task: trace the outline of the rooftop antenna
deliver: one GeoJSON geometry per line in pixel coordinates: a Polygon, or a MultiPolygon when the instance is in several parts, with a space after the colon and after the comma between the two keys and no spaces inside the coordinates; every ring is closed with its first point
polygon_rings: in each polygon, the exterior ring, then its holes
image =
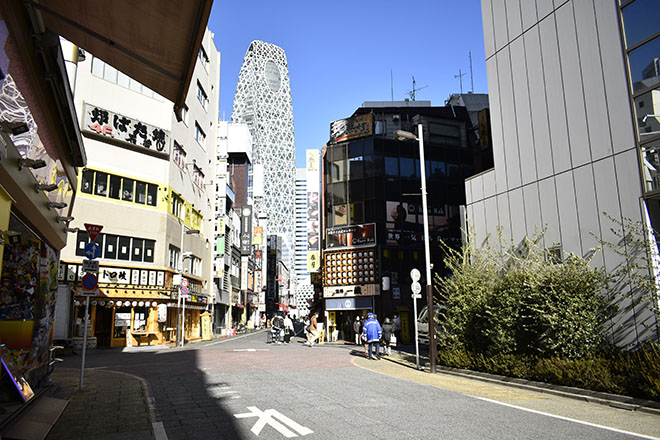
{"type": "Polygon", "coordinates": [[[466,73],[462,73],[461,69],[459,69],[459,73],[458,75],[454,75],[455,78],[459,78],[460,88],[460,93],[463,94],[462,81],[462,76],[466,75],[466,73]]]}
{"type": "Polygon", "coordinates": [[[471,93],[474,93],[474,89],[473,76],[472,62],[471,51],[469,51],[470,68],[471,84],[471,93]]]}
{"type": "Polygon", "coordinates": [[[418,88],[416,88],[416,82],[414,76],[412,78],[413,87],[411,91],[407,92],[411,99],[411,101],[415,101],[416,96],[416,92],[423,89],[428,87],[429,86],[425,86],[418,88]]]}

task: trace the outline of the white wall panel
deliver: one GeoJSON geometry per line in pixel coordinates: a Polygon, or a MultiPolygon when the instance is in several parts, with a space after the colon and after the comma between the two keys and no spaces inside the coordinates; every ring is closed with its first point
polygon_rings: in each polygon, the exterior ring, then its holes
{"type": "Polygon", "coordinates": [[[528,31],[524,36],[525,44],[525,49],[527,60],[527,70],[529,81],[529,87],[531,110],[531,119],[534,138],[533,143],[535,150],[537,173],[539,179],[545,178],[553,174],[553,162],[550,138],[546,94],[545,85],[544,87],[545,80],[539,35],[539,27],[537,26],[528,31]]]}
{"type": "Polygon", "coordinates": [[[497,192],[503,192],[507,189],[506,178],[507,172],[505,159],[501,117],[501,104],[499,98],[499,78],[497,64],[498,57],[494,56],[486,61],[487,72],[489,85],[489,106],[491,121],[491,131],[493,148],[494,168],[500,171],[496,174],[497,188],[497,192]]]}
{"type": "Polygon", "coordinates": [[[612,154],[612,143],[609,130],[609,125],[599,46],[595,20],[595,15],[592,2],[577,1],[573,2],[577,31],[581,67],[585,97],[587,104],[587,121],[591,148],[592,160],[597,160],[612,154]]]}
{"type": "Polygon", "coordinates": [[[541,209],[540,205],[538,184],[536,182],[531,184],[523,186],[523,195],[525,210],[525,218],[527,235],[531,237],[542,231],[543,227],[541,216],[541,209]]]}
{"type": "Polygon", "coordinates": [[[509,42],[508,35],[508,28],[506,20],[506,13],[505,0],[492,0],[493,25],[495,37],[495,50],[498,51],[509,42]]]}
{"type": "Polygon", "coordinates": [[[566,122],[563,87],[561,79],[561,75],[557,36],[554,16],[551,16],[539,23],[542,54],[545,77],[546,96],[548,105],[549,127],[550,127],[554,172],[559,173],[567,170],[571,167],[568,135],[566,122]]]}
{"type": "Polygon", "coordinates": [[[492,4],[492,0],[482,0],[482,17],[484,36],[485,51],[485,55],[486,59],[490,58],[494,53],[494,34],[493,27],[492,4]]]}
{"type": "Polygon", "coordinates": [[[554,7],[553,0],[536,0],[536,3],[538,19],[541,20],[553,11],[554,7]]]}
{"type": "Polygon", "coordinates": [[[615,166],[620,197],[620,204],[623,217],[627,217],[641,222],[639,198],[641,197],[641,188],[637,155],[636,150],[631,150],[614,156],[615,166]]]}
{"type": "Polygon", "coordinates": [[[555,176],[556,182],[557,197],[559,209],[559,217],[562,236],[562,245],[565,252],[572,252],[578,255],[582,255],[582,251],[579,232],[574,183],[573,178],[573,173],[569,171],[555,176]]]}
{"type": "Polygon", "coordinates": [[[495,178],[496,170],[494,169],[487,172],[482,175],[483,180],[484,194],[485,198],[493,197],[496,193],[496,176],[495,178]]]}
{"type": "Polygon", "coordinates": [[[497,236],[497,230],[499,226],[499,219],[497,201],[497,197],[491,197],[484,200],[485,206],[485,211],[486,227],[488,232],[491,236],[491,243],[497,236]]]}
{"type": "Polygon", "coordinates": [[[472,196],[472,185],[474,178],[473,179],[469,179],[465,180],[465,187],[466,201],[466,205],[468,205],[474,202],[474,200],[472,196]]]}
{"type": "Polygon", "coordinates": [[[472,225],[473,227],[477,245],[481,247],[488,236],[488,232],[486,227],[485,206],[485,202],[482,200],[472,205],[473,209],[472,225]]]}
{"type": "Polygon", "coordinates": [[[510,44],[512,75],[515,93],[516,124],[517,128],[520,163],[522,184],[524,185],[537,179],[536,164],[532,131],[527,71],[523,38],[518,38],[510,44]]]}
{"type": "MultiPolygon", "coordinates": [[[[577,168],[573,171],[575,184],[575,192],[577,204],[582,249],[585,254],[590,250],[600,246],[597,240],[591,234],[600,235],[599,210],[596,201],[596,194],[594,186],[594,179],[591,164],[577,168]]],[[[601,263],[595,261],[593,263],[601,263]]]]}
{"type": "Polygon", "coordinates": [[[511,232],[511,224],[509,204],[509,197],[507,193],[497,195],[497,208],[499,228],[501,228],[502,232],[502,237],[505,242],[505,246],[508,246],[512,237],[511,232]]]}
{"type": "Polygon", "coordinates": [[[546,248],[554,245],[562,242],[560,231],[558,208],[554,177],[538,181],[541,210],[541,217],[543,226],[547,228],[544,239],[546,248]]]}
{"type": "Polygon", "coordinates": [[[517,188],[509,192],[509,204],[513,242],[517,245],[526,235],[527,231],[526,232],[525,212],[522,188],[517,188]]]}
{"type": "MultiPolygon", "coordinates": [[[[593,163],[594,177],[596,192],[596,198],[601,224],[601,239],[614,244],[618,239],[611,229],[616,227],[616,223],[607,218],[608,216],[620,220],[621,214],[619,203],[619,195],[613,157],[610,157],[593,163]]],[[[611,271],[621,262],[621,257],[605,246],[602,251],[605,267],[605,269],[611,271]]]]}
{"type": "Polygon", "coordinates": [[[503,132],[503,137],[508,188],[514,188],[521,185],[521,177],[517,135],[516,118],[515,114],[514,91],[512,80],[512,75],[510,61],[510,45],[500,51],[496,56],[498,63],[498,69],[500,89],[501,113],[503,132]]]}
{"type": "Polygon", "coordinates": [[[473,179],[472,178],[472,183],[471,187],[473,200],[474,201],[476,202],[481,200],[484,198],[483,193],[483,180],[480,176],[473,179]]]}
{"type": "Polygon", "coordinates": [[[572,6],[569,4],[558,9],[556,13],[557,28],[565,102],[566,117],[568,121],[568,128],[572,162],[574,168],[590,162],[591,158],[588,135],[585,123],[586,114],[577,46],[577,39],[572,6]]]}
{"type": "Polygon", "coordinates": [[[525,0],[521,0],[520,5],[521,9],[523,32],[527,30],[532,26],[537,23],[537,12],[536,5],[535,1],[525,0]]]}
{"type": "Polygon", "coordinates": [[[512,41],[516,38],[521,35],[522,31],[522,25],[520,0],[505,0],[506,5],[507,19],[509,37],[509,41],[512,41]]]}
{"type": "Polygon", "coordinates": [[[633,147],[635,138],[627,84],[626,72],[621,45],[621,39],[619,31],[618,13],[616,3],[610,0],[595,0],[596,19],[600,41],[603,74],[607,93],[607,105],[614,152],[617,153],[633,147]]]}

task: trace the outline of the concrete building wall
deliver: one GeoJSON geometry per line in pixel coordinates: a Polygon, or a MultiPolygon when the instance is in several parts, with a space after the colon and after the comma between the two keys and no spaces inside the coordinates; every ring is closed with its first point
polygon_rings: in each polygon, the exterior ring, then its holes
{"type": "MultiPolygon", "coordinates": [[[[554,1],[483,0],[482,5],[495,168],[466,181],[468,213],[479,246],[500,227],[505,237],[516,243],[546,226],[544,243],[547,248],[560,246],[564,254],[585,255],[599,244],[594,237],[612,242],[617,240],[609,228],[616,227],[604,213],[621,222],[626,218],[643,221],[641,202],[642,192],[624,57],[616,2],[554,1]]],[[[653,335],[657,330],[651,309],[626,286],[621,292],[619,300],[621,311],[612,330],[613,341],[624,346],[653,335]],[[638,333],[624,329],[633,325],[638,333]]],[[[593,262],[612,272],[622,260],[606,248],[593,262]]]]}

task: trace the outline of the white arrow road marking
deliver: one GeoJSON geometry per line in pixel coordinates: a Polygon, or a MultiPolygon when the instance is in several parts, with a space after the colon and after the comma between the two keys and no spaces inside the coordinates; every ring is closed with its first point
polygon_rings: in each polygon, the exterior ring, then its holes
{"type": "Polygon", "coordinates": [[[313,433],[310,429],[299,424],[275,410],[273,409],[262,411],[253,406],[247,408],[251,411],[249,413],[235,414],[235,418],[246,418],[257,417],[259,418],[251,430],[254,434],[258,436],[262,430],[267,424],[270,425],[287,438],[297,437],[297,435],[281,423],[274,419],[276,418],[287,425],[291,428],[296,431],[302,436],[313,433]]]}

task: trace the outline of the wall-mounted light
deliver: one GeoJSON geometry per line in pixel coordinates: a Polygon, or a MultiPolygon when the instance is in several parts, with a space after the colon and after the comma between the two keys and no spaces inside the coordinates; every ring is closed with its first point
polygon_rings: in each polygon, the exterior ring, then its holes
{"type": "Polygon", "coordinates": [[[67,223],[75,219],[71,216],[57,216],[56,219],[59,222],[67,223]]]}
{"type": "Polygon", "coordinates": [[[38,183],[36,184],[35,185],[35,189],[37,193],[41,191],[51,192],[59,188],[57,184],[42,184],[38,183]]]}
{"type": "Polygon", "coordinates": [[[49,202],[48,204],[48,208],[51,209],[53,208],[60,209],[64,208],[68,206],[68,204],[64,202],[49,202]]]}
{"type": "Polygon", "coordinates": [[[0,231],[0,244],[18,245],[22,242],[22,234],[19,232],[8,230],[6,231],[0,231]]]}
{"type": "Polygon", "coordinates": [[[77,228],[73,228],[67,227],[63,230],[68,233],[76,233],[80,231],[80,229],[76,227],[77,228]]]}
{"type": "Polygon", "coordinates": [[[0,121],[0,130],[4,132],[16,136],[25,133],[29,131],[29,126],[24,122],[16,122],[0,121]]]}
{"type": "Polygon", "coordinates": [[[18,168],[20,172],[24,167],[26,168],[37,169],[42,168],[47,166],[46,162],[42,159],[37,159],[22,158],[18,159],[18,168]]]}

